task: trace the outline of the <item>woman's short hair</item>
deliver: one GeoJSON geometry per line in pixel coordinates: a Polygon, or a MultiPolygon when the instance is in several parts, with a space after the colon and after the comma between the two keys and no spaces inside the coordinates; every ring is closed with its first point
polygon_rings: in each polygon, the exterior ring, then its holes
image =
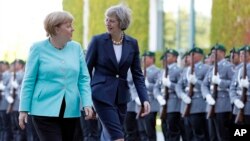
{"type": "Polygon", "coordinates": [[[122,30],[126,30],[128,27],[131,21],[131,10],[126,6],[122,4],[118,4],[120,5],[116,5],[112,6],[106,10],[105,15],[106,17],[115,16],[116,16],[120,24],[120,29],[122,30]]]}
{"type": "Polygon", "coordinates": [[[69,12],[65,11],[56,11],[54,12],[53,12],[47,15],[44,21],[44,28],[46,31],[46,36],[52,36],[56,35],[56,33],[55,28],[61,25],[62,24],[69,22],[71,22],[75,19],[73,17],[69,12]]]}

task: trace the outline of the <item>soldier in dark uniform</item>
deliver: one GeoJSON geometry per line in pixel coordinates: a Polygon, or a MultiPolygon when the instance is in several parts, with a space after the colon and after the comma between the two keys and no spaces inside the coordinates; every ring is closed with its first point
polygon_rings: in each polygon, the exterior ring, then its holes
{"type": "Polygon", "coordinates": [[[214,117],[210,117],[208,127],[209,125],[209,132],[210,140],[213,141],[228,141],[230,137],[229,136],[229,129],[231,114],[232,108],[229,95],[229,89],[234,72],[233,69],[233,65],[225,59],[226,50],[224,46],[220,44],[216,44],[213,49],[212,52],[213,57],[215,57],[215,53],[217,52],[217,60],[215,60],[218,66],[218,71],[217,75],[213,72],[215,72],[214,66],[210,72],[209,70],[203,82],[202,87],[202,93],[206,100],[208,108],[208,112],[209,112],[209,108],[213,105],[215,106],[215,115],[214,117]],[[213,89],[214,89],[213,85],[218,85],[217,93],[217,97],[218,98],[214,99],[213,89]]]}
{"type": "Polygon", "coordinates": [[[10,80],[11,75],[9,71],[9,63],[5,61],[3,61],[1,66],[1,70],[2,80],[0,83],[1,87],[0,85],[2,92],[1,98],[2,97],[0,101],[0,141],[9,141],[11,140],[11,136],[10,119],[10,115],[6,113],[7,107],[8,107],[8,103],[6,97],[8,92],[7,90],[7,86],[10,80]]]}
{"type": "Polygon", "coordinates": [[[159,93],[158,94],[162,93],[161,89],[164,89],[166,86],[168,89],[168,98],[166,101],[167,107],[167,111],[164,111],[168,114],[165,116],[168,117],[161,122],[166,122],[167,126],[167,133],[163,131],[163,135],[167,137],[166,141],[179,141],[180,139],[180,117],[181,119],[180,110],[180,100],[177,96],[175,90],[175,86],[177,83],[181,73],[181,69],[177,64],[177,58],[179,54],[176,50],[171,49],[167,49],[165,53],[165,59],[168,69],[168,73],[166,78],[165,75],[165,70],[163,70],[161,74],[158,76],[158,80],[156,85],[155,88],[155,93],[159,93]]]}
{"type": "Polygon", "coordinates": [[[194,71],[192,75],[191,72],[191,66],[190,66],[184,71],[183,71],[182,75],[177,84],[175,89],[177,94],[181,99],[182,100],[181,113],[184,114],[184,110],[187,105],[187,104],[191,104],[190,112],[186,115],[188,120],[188,123],[191,125],[190,128],[192,136],[192,140],[199,141],[204,141],[208,138],[207,133],[206,127],[207,129],[206,120],[206,105],[205,101],[202,96],[201,91],[201,85],[206,74],[209,68],[209,66],[202,63],[203,56],[204,54],[202,49],[197,47],[195,47],[190,50],[189,54],[194,57],[190,60],[192,61],[193,59],[194,66],[194,71]],[[193,90],[193,94],[191,98],[189,95],[190,87],[190,84],[194,85],[193,90]]]}
{"type": "Polygon", "coordinates": [[[11,65],[12,70],[11,75],[11,77],[7,87],[8,91],[7,99],[9,104],[8,106],[7,113],[9,113],[10,114],[11,124],[12,137],[13,141],[21,141],[26,140],[26,131],[21,129],[19,126],[18,119],[19,114],[18,110],[19,106],[19,99],[20,95],[19,95],[24,74],[24,66],[25,64],[23,60],[16,59],[11,65]]]}
{"type": "MultiPolygon", "coordinates": [[[[150,113],[146,116],[138,119],[139,129],[141,140],[156,141],[156,119],[157,113],[160,109],[160,106],[159,101],[161,102],[163,101],[164,103],[164,100],[162,96],[153,92],[155,84],[156,84],[157,78],[160,72],[160,69],[154,65],[155,61],[155,53],[150,51],[146,51],[143,55],[144,59],[144,64],[146,68],[145,83],[147,89],[147,93],[149,98],[150,106],[151,104],[151,109],[150,113]]],[[[136,98],[136,101],[140,100],[138,99],[140,98],[136,98]]]]}

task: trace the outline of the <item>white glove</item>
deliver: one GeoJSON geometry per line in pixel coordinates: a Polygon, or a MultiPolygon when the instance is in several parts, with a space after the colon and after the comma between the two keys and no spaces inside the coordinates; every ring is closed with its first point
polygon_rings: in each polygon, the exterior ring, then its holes
{"type": "Polygon", "coordinates": [[[221,81],[219,74],[215,75],[213,75],[212,78],[212,83],[215,84],[219,85],[221,81]]]}
{"type": "Polygon", "coordinates": [[[209,94],[207,94],[206,97],[206,102],[210,105],[214,105],[215,103],[215,101],[213,97],[209,94]]]}
{"type": "Polygon", "coordinates": [[[234,101],[234,105],[239,109],[242,109],[244,107],[244,103],[240,100],[239,99],[235,99],[234,101]]]}
{"type": "Polygon", "coordinates": [[[147,78],[145,80],[145,84],[146,88],[148,88],[150,84],[147,78]]]}
{"type": "Polygon", "coordinates": [[[162,97],[164,96],[158,95],[156,98],[159,104],[162,106],[166,104],[166,100],[162,97]]]}
{"type": "Polygon", "coordinates": [[[187,104],[190,104],[191,102],[191,98],[185,94],[183,93],[181,96],[182,101],[187,104]]]}
{"type": "Polygon", "coordinates": [[[136,97],[135,100],[136,104],[140,106],[141,104],[139,97],[136,97]]]}
{"type": "Polygon", "coordinates": [[[0,83],[0,90],[4,90],[5,88],[5,87],[1,81],[0,83]]]}
{"type": "Polygon", "coordinates": [[[16,80],[15,80],[11,82],[12,87],[16,89],[20,86],[19,85],[16,80]]]}
{"type": "Polygon", "coordinates": [[[240,79],[240,80],[239,84],[240,88],[247,88],[247,90],[249,86],[249,82],[247,77],[244,79],[240,79]]]}
{"type": "Polygon", "coordinates": [[[194,75],[196,74],[189,74],[188,78],[187,78],[189,83],[194,84],[196,84],[197,80],[196,76],[194,75]]]}
{"type": "Polygon", "coordinates": [[[8,95],[6,98],[7,102],[11,104],[12,102],[13,104],[14,100],[12,96],[8,95]]]}
{"type": "Polygon", "coordinates": [[[164,76],[162,79],[162,84],[166,87],[170,87],[171,86],[171,82],[168,76],[166,79],[164,76]]]}

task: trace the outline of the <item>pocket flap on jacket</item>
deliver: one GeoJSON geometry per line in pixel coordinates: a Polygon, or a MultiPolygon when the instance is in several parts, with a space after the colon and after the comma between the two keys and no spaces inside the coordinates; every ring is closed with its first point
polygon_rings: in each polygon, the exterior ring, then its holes
{"type": "Polygon", "coordinates": [[[99,76],[95,77],[94,77],[91,82],[91,86],[93,86],[100,83],[104,83],[106,81],[106,77],[102,76],[101,77],[99,76]]]}

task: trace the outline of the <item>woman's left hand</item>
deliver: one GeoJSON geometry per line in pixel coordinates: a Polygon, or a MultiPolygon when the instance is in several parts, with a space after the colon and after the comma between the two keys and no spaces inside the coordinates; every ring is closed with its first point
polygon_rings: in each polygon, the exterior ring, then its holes
{"type": "Polygon", "coordinates": [[[84,107],[85,114],[85,118],[86,120],[91,119],[92,119],[93,115],[93,112],[92,107],[84,107]]]}
{"type": "Polygon", "coordinates": [[[148,101],[144,101],[143,106],[144,109],[142,114],[140,115],[143,117],[149,114],[150,112],[150,105],[148,101]]]}

